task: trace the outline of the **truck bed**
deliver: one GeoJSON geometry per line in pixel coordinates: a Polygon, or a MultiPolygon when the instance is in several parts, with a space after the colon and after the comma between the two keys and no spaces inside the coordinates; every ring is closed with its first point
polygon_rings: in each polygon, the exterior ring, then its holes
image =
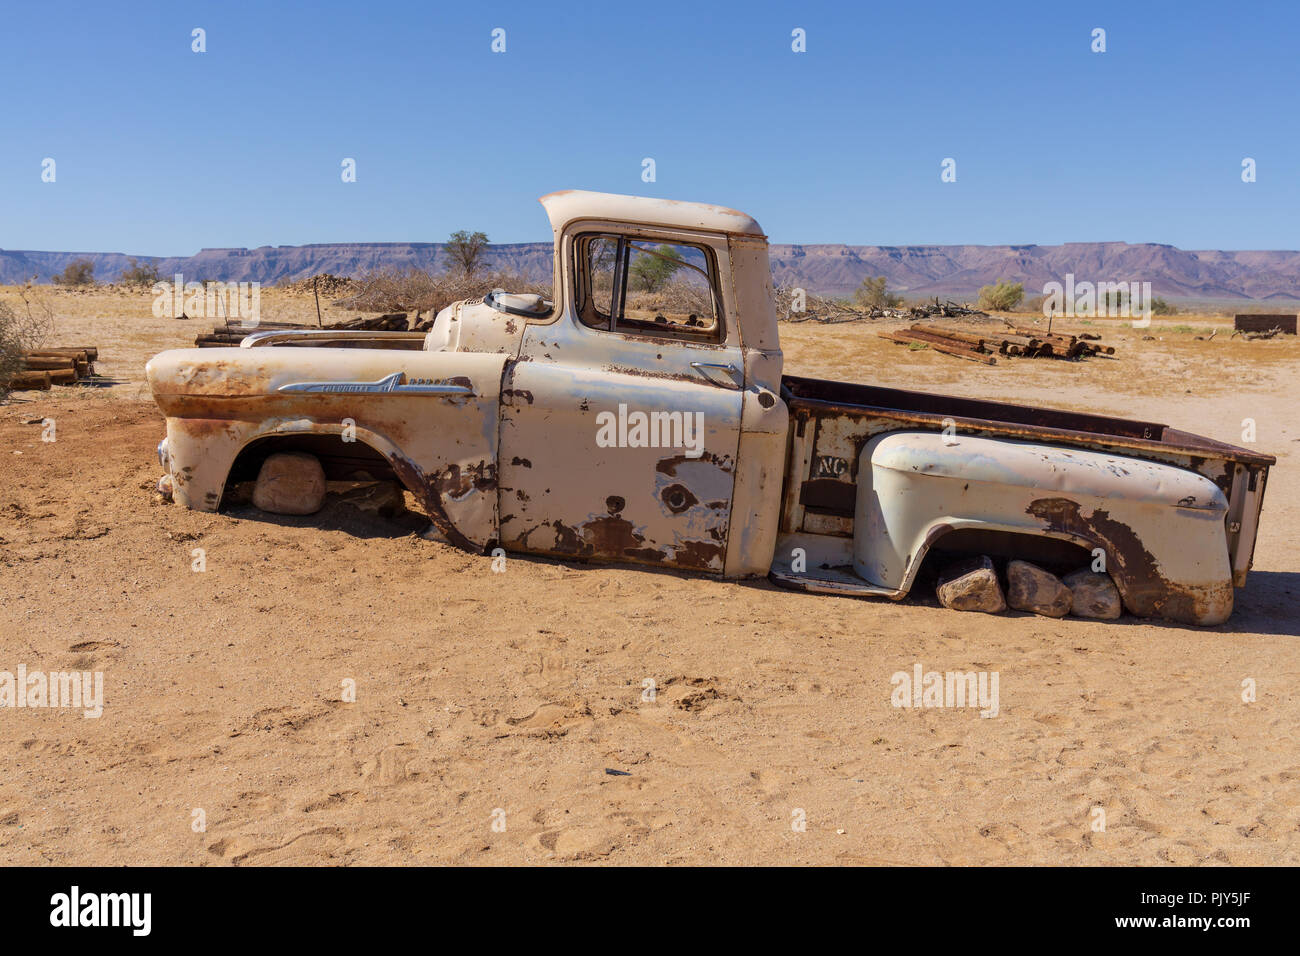
{"type": "Polygon", "coordinates": [[[782,380],[782,395],[790,409],[791,421],[782,531],[851,536],[856,492],[856,467],[865,441],[885,431],[956,429],[957,433],[1078,447],[1171,464],[1203,474],[1221,489],[1229,502],[1226,530],[1235,586],[1242,586],[1251,564],[1258,521],[1269,467],[1277,461],[1274,457],[1152,422],[786,375],[782,380]]]}

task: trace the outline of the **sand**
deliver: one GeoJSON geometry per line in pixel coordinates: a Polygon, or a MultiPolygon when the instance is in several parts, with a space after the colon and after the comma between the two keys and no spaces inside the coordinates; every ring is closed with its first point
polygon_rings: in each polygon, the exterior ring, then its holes
{"type": "Polygon", "coordinates": [[[420,521],[377,521],[337,508],[310,518],[186,512],[151,496],[162,420],[143,392],[141,366],[150,351],[191,340],[201,323],[152,319],[146,297],[62,299],[56,341],[103,345],[101,368],[124,383],[112,389],[20,393],[0,414],[0,669],[102,671],[105,709],[98,720],[69,709],[0,709],[0,864],[607,864],[1294,864],[1300,861],[1300,642],[1296,397],[1298,342],[1196,342],[1191,332],[1114,332],[1119,358],[1082,363],[1024,362],[985,368],[877,340],[878,325],[785,328],[787,371],[1143,417],[1239,443],[1243,418],[1256,420],[1258,448],[1276,454],[1252,576],[1226,626],[1205,630],[1125,618],[1115,623],[947,612],[924,600],[897,604],[818,596],[675,574],[512,557],[498,574],[489,561],[419,537],[420,521]],[[998,672],[1000,712],[892,707],[893,674],[923,669],[998,672]],[[41,442],[43,418],[55,419],[57,442],[41,442]],[[1257,700],[1242,702],[1246,679],[1255,681],[1257,700]],[[191,570],[199,548],[207,570],[191,570]]]}

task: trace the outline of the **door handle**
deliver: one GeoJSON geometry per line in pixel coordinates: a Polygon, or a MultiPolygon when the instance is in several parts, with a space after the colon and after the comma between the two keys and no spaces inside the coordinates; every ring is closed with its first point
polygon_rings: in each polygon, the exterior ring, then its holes
{"type": "Polygon", "coordinates": [[[714,379],[704,370],[709,369],[716,369],[724,371],[730,375],[734,375],[739,371],[732,363],[712,363],[691,361],[690,366],[703,374],[704,377],[712,384],[718,385],[720,387],[729,387],[737,390],[740,386],[733,381],[728,385],[723,385],[714,379]]]}

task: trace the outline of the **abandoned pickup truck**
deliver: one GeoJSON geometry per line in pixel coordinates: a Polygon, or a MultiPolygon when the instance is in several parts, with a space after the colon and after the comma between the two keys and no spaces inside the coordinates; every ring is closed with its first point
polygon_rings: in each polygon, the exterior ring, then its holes
{"type": "Polygon", "coordinates": [[[315,460],[330,480],[364,475],[405,485],[446,542],[478,552],[501,549],[568,560],[636,563],[738,579],[766,575],[779,585],[825,594],[900,599],[908,594],[928,554],[991,555],[1107,571],[1131,614],[1206,626],[1225,621],[1250,568],[1270,457],[1161,424],[784,375],[765,235],[750,216],[718,206],[566,190],[541,198],[554,233],[553,297],[498,291],[442,309],[428,332],[254,331],[236,348],[165,351],[148,362],[148,379],[168,430],[159,452],[177,504],[215,512],[233,485],[254,478],[269,457],[315,460]]]}

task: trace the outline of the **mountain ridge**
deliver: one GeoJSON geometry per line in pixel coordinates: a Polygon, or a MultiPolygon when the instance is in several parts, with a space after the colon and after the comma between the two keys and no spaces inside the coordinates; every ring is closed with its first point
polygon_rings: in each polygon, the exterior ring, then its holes
{"type": "MultiPolygon", "coordinates": [[[[909,245],[887,246],[838,244],[771,244],[770,255],[774,281],[788,283],[822,295],[849,295],[865,277],[885,275],[889,289],[910,298],[937,296],[974,297],[981,286],[1003,279],[1024,283],[1027,298],[1040,294],[1047,281],[1063,282],[1068,272],[1079,281],[1148,281],[1155,295],[1176,298],[1265,300],[1300,300],[1300,250],[1185,250],[1165,243],[1073,242],[1056,245],[909,245]]],[[[140,263],[156,264],[164,278],[180,273],[189,281],[257,281],[267,285],[298,280],[322,272],[353,277],[377,268],[442,268],[444,243],[398,242],[320,243],[242,248],[211,247],[184,257],[135,256],[140,263]]],[[[94,263],[96,281],[114,282],[129,265],[128,254],[0,250],[0,284],[16,284],[35,276],[43,283],[75,259],[88,258],[94,263]]],[[[535,281],[551,276],[553,246],[548,242],[492,244],[484,257],[487,269],[520,273],[535,281]]]]}

